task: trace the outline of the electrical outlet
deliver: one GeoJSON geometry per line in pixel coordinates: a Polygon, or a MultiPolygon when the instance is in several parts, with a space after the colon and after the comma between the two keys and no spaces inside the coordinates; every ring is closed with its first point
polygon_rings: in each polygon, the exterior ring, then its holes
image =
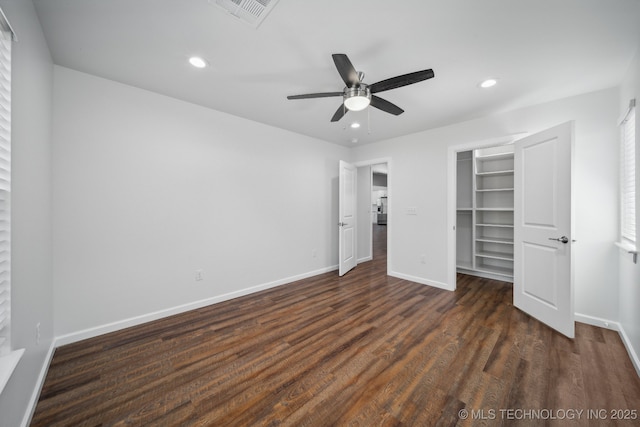
{"type": "Polygon", "coordinates": [[[426,262],[426,254],[422,254],[420,258],[422,264],[426,264],[427,260],[426,262]]]}
{"type": "Polygon", "coordinates": [[[407,207],[406,210],[406,214],[409,215],[418,215],[417,207],[407,207]]]}
{"type": "Polygon", "coordinates": [[[36,345],[38,345],[40,344],[41,334],[40,328],[41,324],[42,323],[38,322],[35,329],[36,329],[35,338],[36,345]]]}
{"type": "Polygon", "coordinates": [[[312,258],[316,258],[317,256],[317,251],[316,249],[312,249],[311,254],[312,258]]]}
{"type": "Polygon", "coordinates": [[[199,269],[195,271],[195,281],[202,281],[203,279],[203,270],[201,269],[199,269]]]}

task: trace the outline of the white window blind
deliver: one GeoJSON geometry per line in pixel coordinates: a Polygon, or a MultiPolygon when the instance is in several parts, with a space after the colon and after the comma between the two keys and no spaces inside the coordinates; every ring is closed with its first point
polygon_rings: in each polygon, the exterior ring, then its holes
{"type": "Polygon", "coordinates": [[[620,127],[621,129],[621,233],[622,239],[632,243],[636,243],[636,180],[635,131],[635,100],[631,100],[629,111],[623,120],[620,127]]]}
{"type": "Polygon", "coordinates": [[[11,158],[11,51],[12,36],[10,31],[0,31],[0,356],[10,353],[10,293],[11,280],[10,267],[11,263],[10,252],[10,232],[11,158]]]}

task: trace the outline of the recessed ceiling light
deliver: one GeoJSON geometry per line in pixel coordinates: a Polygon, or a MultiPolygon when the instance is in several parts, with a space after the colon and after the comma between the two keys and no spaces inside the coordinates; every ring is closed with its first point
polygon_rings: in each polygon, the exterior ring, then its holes
{"type": "Polygon", "coordinates": [[[480,83],[480,87],[483,88],[489,88],[494,86],[497,84],[497,80],[492,78],[493,79],[487,79],[480,83]]]}
{"type": "Polygon", "coordinates": [[[361,126],[360,123],[356,122],[354,122],[349,126],[353,129],[356,129],[360,127],[361,126]]]}
{"type": "Polygon", "coordinates": [[[205,68],[208,64],[206,60],[200,57],[194,56],[189,58],[189,63],[193,66],[197,68],[205,68]]]}

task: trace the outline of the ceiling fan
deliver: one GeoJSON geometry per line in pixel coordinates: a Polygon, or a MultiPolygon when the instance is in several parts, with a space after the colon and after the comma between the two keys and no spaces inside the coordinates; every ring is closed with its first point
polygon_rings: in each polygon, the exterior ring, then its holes
{"type": "Polygon", "coordinates": [[[356,71],[346,54],[333,54],[332,57],[336,67],[346,86],[341,92],[329,92],[287,96],[289,100],[341,96],[343,96],[343,103],[332,117],[331,122],[337,122],[346,114],[347,110],[358,111],[365,109],[369,105],[391,114],[398,115],[402,114],[404,110],[392,103],[373,94],[380,92],[420,82],[435,77],[432,69],[423,70],[394,77],[370,85],[363,82],[364,73],[356,71]]]}

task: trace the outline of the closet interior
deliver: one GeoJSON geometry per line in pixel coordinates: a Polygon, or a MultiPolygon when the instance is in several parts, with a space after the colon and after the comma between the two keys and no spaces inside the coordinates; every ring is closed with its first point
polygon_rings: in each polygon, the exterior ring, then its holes
{"type": "Polygon", "coordinates": [[[513,144],[472,150],[457,153],[457,210],[456,231],[457,271],[466,274],[513,282],[514,230],[514,159],[513,144]]]}

